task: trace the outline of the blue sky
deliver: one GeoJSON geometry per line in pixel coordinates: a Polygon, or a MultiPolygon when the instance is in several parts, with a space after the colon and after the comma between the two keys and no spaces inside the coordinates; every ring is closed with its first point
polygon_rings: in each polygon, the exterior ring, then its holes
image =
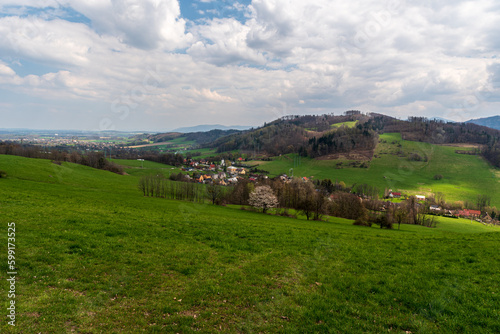
{"type": "Polygon", "coordinates": [[[340,113],[353,108],[366,112],[379,112],[401,118],[412,115],[443,118],[459,121],[498,114],[500,97],[499,34],[500,6],[494,0],[421,2],[417,4],[402,0],[378,1],[358,1],[318,0],[312,3],[294,0],[213,1],[209,0],[112,0],[90,1],[57,0],[3,0],[0,5],[0,128],[12,128],[163,131],[179,127],[201,124],[247,125],[256,126],[288,114],[307,114],[340,113]]]}

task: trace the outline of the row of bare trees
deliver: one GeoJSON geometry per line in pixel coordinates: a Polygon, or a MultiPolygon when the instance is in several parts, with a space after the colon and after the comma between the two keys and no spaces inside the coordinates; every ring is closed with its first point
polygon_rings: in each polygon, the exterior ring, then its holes
{"type": "Polygon", "coordinates": [[[34,158],[47,159],[58,162],[70,162],[88,166],[94,168],[106,170],[116,173],[121,174],[123,173],[123,168],[106,159],[105,155],[101,152],[88,152],[84,154],[76,151],[72,151],[70,152],[53,148],[49,152],[40,146],[28,145],[21,145],[16,143],[0,142],[0,154],[20,156],[30,158],[34,158]]]}
{"type": "Polygon", "coordinates": [[[138,185],[139,189],[143,194],[145,196],[181,200],[196,202],[203,202],[205,195],[202,188],[196,184],[187,182],[179,182],[171,181],[162,174],[152,174],[141,177],[138,185]]]}

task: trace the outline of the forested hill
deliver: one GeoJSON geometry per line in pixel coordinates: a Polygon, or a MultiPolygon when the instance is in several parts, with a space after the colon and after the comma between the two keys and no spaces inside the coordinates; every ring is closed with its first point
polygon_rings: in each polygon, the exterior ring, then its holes
{"type": "Polygon", "coordinates": [[[270,156],[291,153],[299,153],[304,156],[317,157],[342,152],[348,152],[356,150],[373,150],[376,145],[378,136],[369,123],[370,116],[363,115],[359,112],[351,111],[342,116],[327,115],[317,116],[286,116],[256,129],[220,138],[207,146],[217,148],[218,152],[237,150],[249,151],[270,156]]]}
{"type": "Polygon", "coordinates": [[[378,141],[378,134],[392,132],[401,133],[404,140],[428,142],[436,144],[453,144],[468,143],[482,146],[482,154],[493,164],[500,167],[500,131],[471,123],[456,123],[439,121],[418,117],[412,117],[407,120],[401,120],[385,115],[373,113],[366,115],[356,111],[348,111],[344,115],[338,116],[330,115],[286,116],[265,125],[256,129],[245,131],[222,137],[205,145],[209,147],[216,148],[219,153],[235,150],[251,152],[271,156],[290,153],[298,153],[304,156],[316,158],[344,152],[361,151],[373,151],[378,141]]]}
{"type": "Polygon", "coordinates": [[[239,133],[242,131],[232,129],[228,130],[224,130],[214,129],[215,130],[186,133],[173,132],[163,133],[148,135],[142,135],[142,137],[137,139],[146,139],[155,143],[166,142],[179,138],[183,138],[187,141],[193,141],[199,144],[207,144],[213,142],[219,138],[233,134],[239,133]]]}
{"type": "Polygon", "coordinates": [[[494,129],[500,130],[500,116],[494,116],[490,117],[484,118],[470,120],[465,123],[472,123],[485,126],[494,129]]]}

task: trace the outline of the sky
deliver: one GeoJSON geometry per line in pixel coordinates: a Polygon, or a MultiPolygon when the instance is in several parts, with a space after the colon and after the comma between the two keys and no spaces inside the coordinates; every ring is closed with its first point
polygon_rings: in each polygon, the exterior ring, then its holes
{"type": "Polygon", "coordinates": [[[500,63],[498,57],[500,46],[500,2],[493,0],[421,0],[416,3],[402,0],[373,1],[303,0],[85,0],[0,0],[0,128],[142,131],[166,131],[179,127],[209,124],[258,126],[286,115],[342,113],[347,110],[382,113],[403,119],[409,116],[440,117],[455,121],[498,115],[500,103],[500,63]]]}

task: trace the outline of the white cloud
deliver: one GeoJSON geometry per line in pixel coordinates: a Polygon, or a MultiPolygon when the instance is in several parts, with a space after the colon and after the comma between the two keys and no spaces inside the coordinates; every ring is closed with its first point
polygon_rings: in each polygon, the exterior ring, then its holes
{"type": "Polygon", "coordinates": [[[8,66],[4,63],[0,61],[0,76],[14,77],[16,74],[14,70],[13,70],[8,66]]]}
{"type": "MultiPolygon", "coordinates": [[[[36,108],[26,107],[26,112],[57,110],[59,116],[82,127],[95,128],[102,119],[111,119],[117,129],[171,128],[192,123],[220,123],[257,125],[289,113],[306,113],[339,112],[353,108],[402,116],[414,113],[432,116],[447,116],[460,120],[496,112],[500,98],[500,65],[497,57],[500,46],[498,39],[500,11],[494,0],[413,3],[401,1],[359,1],[319,0],[312,3],[298,0],[254,0],[246,9],[236,2],[233,7],[244,12],[247,17],[222,17],[191,22],[181,13],[178,1],[167,0],[33,1],[4,1],[2,11],[8,15],[0,18],[0,97],[21,94],[39,101],[36,108]],[[16,74],[17,62],[50,66],[50,73],[25,75],[16,74]],[[91,24],[68,21],[61,6],[67,6],[88,18],[91,24]],[[39,7],[45,12],[36,14],[20,6],[39,7]],[[80,110],[73,118],[68,116],[72,110],[80,110]],[[47,15],[47,6],[55,9],[47,15]]],[[[217,8],[221,8],[226,4],[220,1],[217,8]]]]}
{"type": "Polygon", "coordinates": [[[98,32],[119,37],[124,42],[132,46],[144,49],[164,48],[168,50],[173,50],[187,47],[193,36],[185,31],[185,25],[186,21],[180,17],[180,10],[179,3],[175,0],[103,0],[101,1],[79,2],[71,2],[69,3],[74,9],[79,11],[91,20],[92,24],[98,32]]]}
{"type": "Polygon", "coordinates": [[[198,41],[189,48],[187,52],[198,60],[204,61],[220,65],[225,65],[243,62],[248,63],[264,64],[266,60],[262,54],[252,49],[247,45],[246,38],[250,28],[242,24],[238,21],[234,19],[214,19],[210,25],[198,26],[194,30],[201,40],[198,41]]]}

